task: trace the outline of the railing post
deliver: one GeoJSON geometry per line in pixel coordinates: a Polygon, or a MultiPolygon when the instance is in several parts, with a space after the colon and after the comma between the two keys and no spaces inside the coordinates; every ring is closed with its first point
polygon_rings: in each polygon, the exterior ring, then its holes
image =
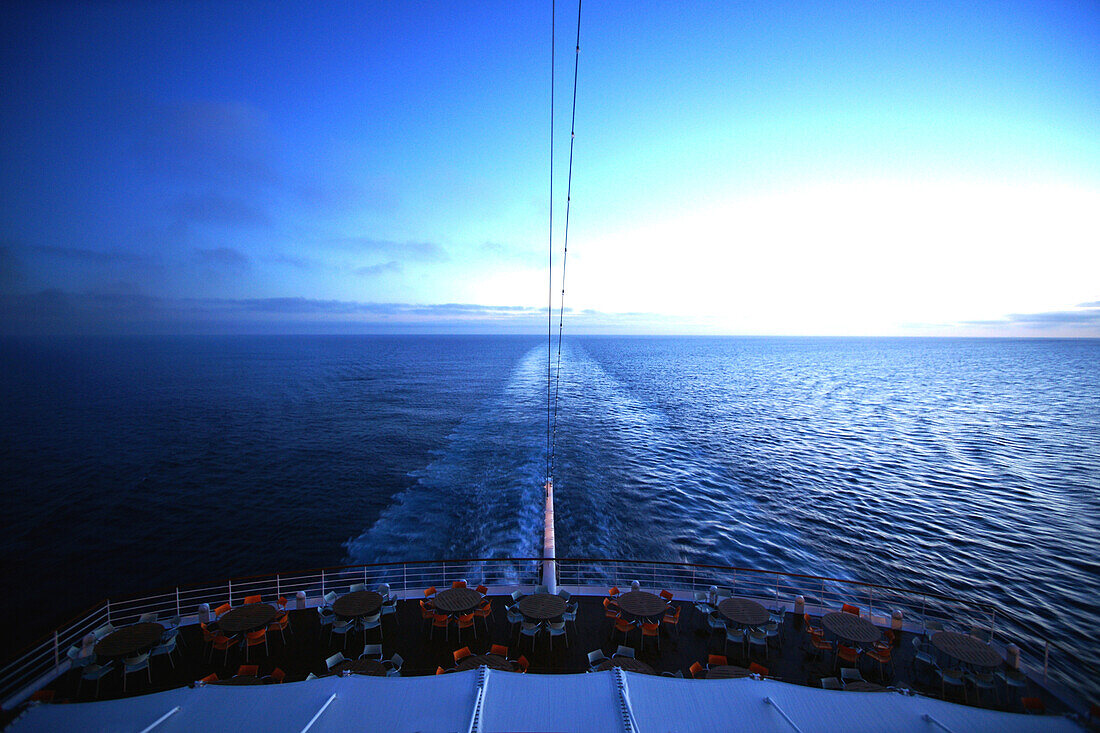
{"type": "Polygon", "coordinates": [[[55,629],[53,636],[53,649],[54,663],[55,671],[59,666],[59,633],[55,629]]]}
{"type": "Polygon", "coordinates": [[[321,575],[321,592],[322,602],[323,604],[323,599],[325,595],[325,572],[322,568],[321,575]]]}
{"type": "Polygon", "coordinates": [[[402,583],[403,589],[406,594],[408,590],[407,577],[407,564],[402,562],[402,583]]]}
{"type": "Polygon", "coordinates": [[[107,598],[105,602],[106,606],[107,623],[111,623],[111,611],[110,602],[107,598]]]}
{"type": "Polygon", "coordinates": [[[228,596],[229,594],[228,602],[231,606],[232,604],[232,581],[230,578],[228,581],[228,596]]]}
{"type": "Polygon", "coordinates": [[[281,583],[280,574],[276,574],[276,594],[277,598],[282,596],[281,591],[281,583]]]}
{"type": "Polygon", "coordinates": [[[779,595],[780,579],[780,575],[777,571],[776,575],[775,594],[775,600],[776,610],[779,611],[780,610],[779,595]]]}
{"type": "Polygon", "coordinates": [[[181,607],[179,587],[178,586],[175,588],[176,604],[176,617],[182,617],[181,607]]]}

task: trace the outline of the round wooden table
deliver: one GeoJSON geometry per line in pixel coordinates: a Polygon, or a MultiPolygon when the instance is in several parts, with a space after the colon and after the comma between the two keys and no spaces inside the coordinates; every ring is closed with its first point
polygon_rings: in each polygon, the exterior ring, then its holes
{"type": "Polygon", "coordinates": [[[379,593],[372,591],[354,591],[338,598],[332,603],[332,609],[335,615],[344,618],[358,618],[370,615],[378,611],[382,605],[383,597],[379,593]]]}
{"type": "Polygon", "coordinates": [[[769,612],[760,604],[751,600],[734,597],[721,600],[718,606],[719,613],[728,620],[742,626],[759,626],[767,623],[770,617],[769,612]]]}
{"type": "Polygon", "coordinates": [[[433,601],[435,609],[440,612],[450,614],[464,614],[472,612],[480,606],[484,599],[478,591],[468,588],[452,588],[438,592],[433,601]]]}
{"type": "Polygon", "coordinates": [[[334,666],[331,671],[338,674],[347,671],[353,674],[376,676],[387,676],[387,670],[381,661],[374,659],[358,659],[354,660],[346,660],[334,666]]]}
{"type": "Polygon", "coordinates": [[[936,648],[948,656],[959,661],[978,667],[997,667],[1003,661],[1000,655],[988,644],[965,634],[955,632],[941,631],[932,635],[931,642],[936,648]]]}
{"type": "Polygon", "coordinates": [[[481,666],[486,666],[492,669],[504,671],[515,671],[515,667],[510,661],[503,657],[495,654],[482,654],[465,657],[456,664],[456,671],[463,671],[477,669],[481,666]]]}
{"type": "Polygon", "coordinates": [[[518,607],[525,618],[540,621],[544,621],[562,616],[565,612],[567,605],[564,599],[556,595],[541,593],[524,596],[518,603],[518,607]]]}
{"type": "Polygon", "coordinates": [[[652,618],[662,616],[668,608],[668,603],[660,596],[644,591],[634,590],[620,595],[617,601],[622,611],[631,616],[638,618],[652,618]]]}
{"type": "Polygon", "coordinates": [[[656,671],[649,665],[639,660],[628,657],[615,657],[602,662],[597,668],[598,671],[606,671],[616,667],[622,668],[623,670],[645,674],[656,675],[656,671]]]}
{"type": "Polygon", "coordinates": [[[706,679],[732,679],[749,677],[752,673],[748,669],[733,665],[718,665],[707,670],[706,679]]]}
{"type": "Polygon", "coordinates": [[[254,631],[267,627],[277,617],[277,610],[272,606],[262,603],[254,603],[241,606],[230,611],[219,618],[217,622],[218,628],[227,636],[254,631]]]}
{"type": "Polygon", "coordinates": [[[152,622],[145,622],[123,627],[116,630],[95,644],[94,651],[96,655],[109,658],[129,657],[149,650],[159,642],[165,630],[161,624],[152,622]]]}
{"type": "Polygon", "coordinates": [[[823,615],[821,621],[823,628],[841,639],[859,644],[870,643],[881,639],[881,631],[869,621],[853,614],[842,612],[831,612],[823,615]]]}

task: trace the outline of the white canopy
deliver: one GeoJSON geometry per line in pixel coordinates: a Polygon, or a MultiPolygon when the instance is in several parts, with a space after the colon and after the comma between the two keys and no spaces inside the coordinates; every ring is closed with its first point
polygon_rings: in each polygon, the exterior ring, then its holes
{"type": "Polygon", "coordinates": [[[765,680],[684,680],[614,671],[571,675],[523,675],[483,670],[434,676],[391,678],[361,676],[329,677],[303,682],[261,686],[202,686],[96,703],[35,705],[10,726],[15,733],[67,730],[173,733],[179,731],[241,729],[346,733],[353,730],[416,731],[624,731],[651,732],[744,730],[809,733],[819,731],[919,731],[923,733],[982,730],[1052,733],[1081,730],[1065,718],[1004,713],[900,694],[829,691],[765,680]]]}

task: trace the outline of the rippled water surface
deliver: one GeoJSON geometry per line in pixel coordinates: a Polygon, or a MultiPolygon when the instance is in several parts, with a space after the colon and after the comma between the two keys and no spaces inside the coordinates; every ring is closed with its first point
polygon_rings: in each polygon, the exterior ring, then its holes
{"type": "MultiPolygon", "coordinates": [[[[628,338],[573,338],[564,343],[555,461],[558,554],[723,563],[858,579],[992,601],[1049,630],[1094,666],[1100,659],[1100,341],[628,338]]],[[[537,554],[541,543],[541,490],[546,434],[546,344],[535,337],[190,337],[2,341],[1,498],[7,510],[1,550],[0,581],[9,594],[3,652],[19,644],[10,628],[43,627],[107,595],[240,574],[374,560],[537,554]]]]}

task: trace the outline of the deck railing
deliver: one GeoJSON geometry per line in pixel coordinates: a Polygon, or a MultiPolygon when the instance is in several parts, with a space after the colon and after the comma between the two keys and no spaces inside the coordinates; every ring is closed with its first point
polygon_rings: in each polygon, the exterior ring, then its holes
{"type": "MultiPolygon", "coordinates": [[[[1003,649],[1013,643],[1020,649],[1022,663],[1038,682],[1074,708],[1081,707],[1077,697],[1085,680],[1100,678],[1095,670],[1087,670],[1069,651],[1052,643],[1048,635],[991,606],[937,594],[836,578],[712,565],[601,559],[556,559],[557,585],[576,594],[604,595],[611,584],[627,591],[634,580],[647,590],[671,590],[679,600],[692,601],[696,592],[709,593],[712,588],[732,595],[756,599],[768,607],[793,611],[798,598],[812,615],[847,603],[858,606],[879,626],[903,625],[906,630],[923,631],[930,622],[981,635],[1003,649]]],[[[103,624],[123,625],[136,622],[143,613],[156,612],[160,619],[178,618],[181,624],[197,623],[201,613],[225,603],[238,606],[246,596],[261,595],[267,602],[283,596],[292,608],[319,606],[326,592],[346,593],[352,585],[363,583],[371,589],[385,582],[399,598],[419,598],[430,585],[442,589],[459,579],[488,586],[492,595],[520,589],[529,592],[542,583],[543,558],[496,558],[423,561],[354,565],[229,579],[214,583],[175,586],[147,594],[107,599],[91,607],[15,657],[0,669],[0,705],[9,708],[68,669],[67,650],[103,624]]]]}

